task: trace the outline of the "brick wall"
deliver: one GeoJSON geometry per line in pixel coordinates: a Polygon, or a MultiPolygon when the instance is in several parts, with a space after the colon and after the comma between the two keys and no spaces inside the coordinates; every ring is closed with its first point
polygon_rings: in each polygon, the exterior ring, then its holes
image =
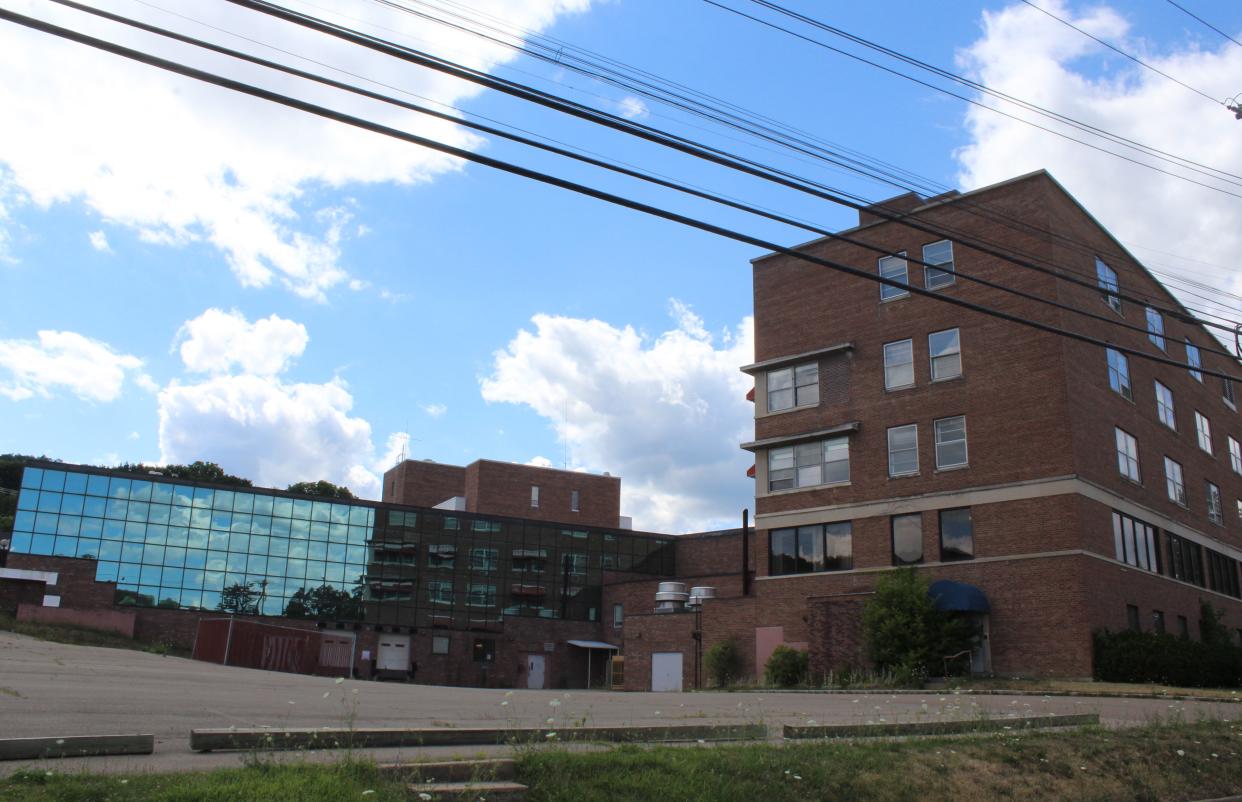
{"type": "Polygon", "coordinates": [[[513,516],[590,527],[617,527],[620,515],[620,478],[486,460],[479,460],[466,467],[467,507],[469,511],[513,516]],[[531,507],[531,486],[539,486],[539,507],[531,507]],[[572,490],[579,490],[579,510],[575,512],[571,504],[572,490]]]}
{"type": "Polygon", "coordinates": [[[465,495],[465,468],[457,466],[426,461],[406,460],[384,473],[383,481],[382,501],[415,506],[432,507],[452,497],[465,495]]]}

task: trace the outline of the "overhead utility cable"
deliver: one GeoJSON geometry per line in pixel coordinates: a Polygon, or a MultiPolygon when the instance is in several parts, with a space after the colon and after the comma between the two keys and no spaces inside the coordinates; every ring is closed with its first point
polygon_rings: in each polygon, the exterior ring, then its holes
{"type": "MultiPolygon", "coordinates": [[[[865,249],[880,255],[899,258],[916,265],[949,273],[961,279],[1115,326],[1146,334],[1146,328],[1129,324],[1112,316],[1095,313],[960,271],[954,267],[947,270],[943,264],[931,263],[855,238],[681,184],[577,153],[489,126],[461,119],[451,115],[212,43],[79,3],[74,0],[51,0],[58,4],[114,22],[259,66],[422,114],[525,145],[725,206],[865,249]]],[[[1204,347],[1203,351],[1229,357],[1234,356],[1231,352],[1204,347]]]]}
{"type": "Polygon", "coordinates": [[[1242,47],[1242,42],[1227,33],[1173,0],[1166,0],[1172,5],[1186,14],[1240,47],[1242,47]]]}
{"type": "MultiPolygon", "coordinates": [[[[1101,340],[1094,337],[1016,315],[952,296],[913,286],[835,261],[813,256],[766,240],[538,171],[424,137],[165,59],[1,8],[2,19],[196,80],[429,149],[666,220],[824,267],[842,273],[1038,330],[1100,347],[1109,348],[1149,361],[1186,369],[1185,363],[1101,340]]],[[[1240,377],[1204,368],[1201,373],[1235,381],[1240,377]]]]}

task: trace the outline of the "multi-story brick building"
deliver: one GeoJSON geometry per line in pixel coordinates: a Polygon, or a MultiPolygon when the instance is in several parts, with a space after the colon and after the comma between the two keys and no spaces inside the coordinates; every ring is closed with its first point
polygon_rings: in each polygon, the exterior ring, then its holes
{"type": "MultiPolygon", "coordinates": [[[[960,582],[954,604],[982,627],[973,657],[975,671],[1030,675],[1091,676],[1092,630],[1134,627],[1196,636],[1201,599],[1222,610],[1228,627],[1242,627],[1237,560],[1242,557],[1242,430],[1232,384],[1201,371],[1242,374],[1220,343],[1047,173],[1040,172],[965,194],[950,193],[927,201],[910,194],[883,203],[887,216],[866,209],[846,236],[898,256],[827,237],[801,246],[803,252],[1027,319],[1178,363],[1161,364],[854,277],[788,255],[774,254],[754,260],[755,364],[741,368],[755,379],[755,439],[741,446],[755,454],[755,534],[749,550],[755,580],[744,594],[738,568],[694,581],[721,587],[721,597],[703,608],[705,643],[737,636],[755,673],[779,642],[809,649],[813,670],[862,663],[860,605],[884,573],[908,564],[932,580],[960,582]],[[1042,273],[973,247],[979,245],[1054,270],[1042,273]],[[1038,297],[1090,312],[1096,319],[1041,303],[1038,297]]],[[[625,643],[631,677],[646,651],[693,649],[690,616],[629,616],[625,643]]]]}

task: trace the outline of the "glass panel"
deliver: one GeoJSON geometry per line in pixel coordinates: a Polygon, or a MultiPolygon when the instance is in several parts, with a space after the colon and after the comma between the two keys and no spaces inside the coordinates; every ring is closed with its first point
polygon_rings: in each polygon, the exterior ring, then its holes
{"type": "Polygon", "coordinates": [[[64,490],[65,480],[66,476],[65,472],[57,470],[44,470],[43,479],[41,489],[47,491],[60,492],[64,490]]]}
{"type": "Polygon", "coordinates": [[[64,492],[81,494],[86,492],[87,478],[86,474],[74,473],[67,473],[64,488],[64,492]]]}
{"type": "Polygon", "coordinates": [[[87,493],[96,496],[108,496],[108,477],[100,475],[89,475],[87,482],[87,493]]]}
{"type": "Polygon", "coordinates": [[[23,472],[21,486],[24,489],[31,489],[38,490],[41,486],[44,470],[37,468],[26,467],[23,472]]]}
{"type": "Polygon", "coordinates": [[[800,527],[797,530],[797,573],[816,572],[824,570],[824,559],[825,561],[823,531],[821,525],[800,527]]]}
{"type": "Polygon", "coordinates": [[[970,559],[974,557],[973,538],[973,526],[970,508],[941,511],[940,516],[941,540],[941,559],[945,561],[970,559]]]}
{"type": "Polygon", "coordinates": [[[824,525],[825,537],[825,570],[852,570],[852,527],[850,522],[838,522],[824,525]]]}

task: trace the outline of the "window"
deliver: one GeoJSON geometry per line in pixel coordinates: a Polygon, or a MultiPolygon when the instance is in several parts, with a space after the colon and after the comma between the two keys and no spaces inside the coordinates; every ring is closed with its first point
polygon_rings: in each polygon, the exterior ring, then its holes
{"type": "Polygon", "coordinates": [[[1115,547],[1115,556],[1118,561],[1146,570],[1159,573],[1157,530],[1150,525],[1119,512],[1113,511],[1112,518],[1115,547]]]}
{"type": "Polygon", "coordinates": [[[1212,453],[1210,421],[1196,409],[1195,414],[1195,418],[1197,441],[1200,448],[1209,454],[1212,453]]]}
{"type": "Polygon", "coordinates": [[[472,607],[494,607],[496,604],[496,585],[473,583],[469,585],[467,601],[468,605],[472,607]]]}
{"type": "Polygon", "coordinates": [[[770,534],[770,572],[773,576],[852,569],[852,528],[850,522],[834,523],[773,530],[770,534]]]}
{"type": "Polygon", "coordinates": [[[1210,482],[1205,482],[1206,489],[1208,516],[1210,521],[1220,525],[1224,525],[1223,510],[1220,492],[1218,486],[1210,482]]]}
{"type": "Polygon", "coordinates": [[[613,605],[612,628],[622,628],[624,617],[623,604],[615,603],[613,605]]]}
{"type": "Polygon", "coordinates": [[[433,544],[428,546],[428,567],[434,569],[453,569],[455,560],[456,546],[449,544],[433,544]]]}
{"type": "Polygon", "coordinates": [[[450,646],[450,637],[437,635],[432,637],[431,648],[431,653],[435,655],[445,655],[449,654],[450,646]]]}
{"type": "Polygon", "coordinates": [[[767,379],[768,405],[768,412],[779,411],[796,407],[819,404],[819,386],[818,363],[807,364],[768,372],[767,379]]]}
{"type": "Polygon", "coordinates": [[[1232,380],[1223,377],[1221,378],[1222,388],[1222,397],[1226,404],[1235,410],[1237,409],[1234,384],[1232,380]]]}
{"type": "Polygon", "coordinates": [[[1162,315],[1157,311],[1150,307],[1146,307],[1146,318],[1147,330],[1149,334],[1149,340],[1161,350],[1165,350],[1165,345],[1163,321],[1162,315]]]}
{"type": "Polygon", "coordinates": [[[1166,630],[1165,625],[1164,613],[1160,610],[1153,610],[1152,615],[1152,627],[1154,632],[1158,634],[1165,634],[1166,630]]]}
{"type": "Polygon", "coordinates": [[[473,658],[474,662],[487,663],[492,663],[495,659],[495,639],[475,639],[473,643],[473,658]]]}
{"type": "Polygon", "coordinates": [[[935,267],[925,266],[924,287],[933,290],[954,284],[954,266],[952,242],[948,240],[944,240],[923,246],[923,257],[922,261],[935,267]]]}
{"type": "Polygon", "coordinates": [[[571,490],[570,508],[572,512],[580,512],[580,492],[576,489],[571,490]]]}
{"type": "Polygon", "coordinates": [[[1166,532],[1166,539],[1168,551],[1168,557],[1167,566],[1169,575],[1175,579],[1187,582],[1201,587],[1205,587],[1202,559],[1202,547],[1179,536],[1166,532]]]}
{"type": "Polygon", "coordinates": [[[931,371],[931,381],[937,381],[959,377],[962,373],[962,369],[959,328],[930,333],[928,340],[931,371]]]}
{"type": "Polygon", "coordinates": [[[540,487],[532,485],[530,495],[530,504],[531,508],[536,509],[540,506],[540,487]]]}
{"type": "Polygon", "coordinates": [[[470,570],[478,572],[492,572],[497,570],[499,561],[499,551],[495,548],[476,548],[471,548],[470,555],[470,570]]]}
{"type": "Polygon", "coordinates": [[[1127,619],[1127,624],[1129,629],[1136,632],[1141,631],[1140,615],[1138,607],[1134,605],[1126,605],[1127,619]]]}
{"type": "Polygon", "coordinates": [[[446,580],[431,580],[427,582],[428,592],[428,599],[431,604],[449,605],[453,605],[453,582],[446,580]]]}
{"type": "MultiPolygon", "coordinates": [[[[905,253],[901,252],[899,256],[887,256],[879,259],[879,273],[881,277],[898,282],[903,285],[908,285],[907,263],[905,258],[905,253]]],[[[908,291],[902,287],[892,286],[885,284],[880,285],[880,300],[885,301],[908,296],[908,291]]]]}
{"type": "Polygon", "coordinates": [[[960,508],[941,511],[939,516],[941,561],[955,561],[971,559],[975,556],[973,542],[973,528],[971,508],[960,508]]]}
{"type": "Polygon", "coordinates": [[[1236,598],[1240,597],[1238,575],[1238,565],[1236,561],[1211,549],[1206,549],[1208,587],[1213,590],[1236,598]]]}
{"type": "Polygon", "coordinates": [[[587,574],[588,555],[584,553],[569,552],[564,554],[562,560],[562,571],[566,571],[571,575],[578,576],[587,574]]]}
{"type": "Polygon", "coordinates": [[[1231,436],[1227,436],[1228,449],[1230,456],[1231,468],[1236,473],[1242,474],[1242,445],[1231,436]]]}
{"type": "Polygon", "coordinates": [[[1158,416],[1159,420],[1165,425],[1176,431],[1176,425],[1173,395],[1170,389],[1158,381],[1155,381],[1155,392],[1158,416]]]}
{"type": "Polygon", "coordinates": [[[1202,366],[1200,352],[1198,348],[1192,344],[1189,338],[1186,338],[1185,342],[1187,363],[1191,371],[1189,371],[1193,378],[1202,383],[1203,377],[1200,370],[1202,366]]]}
{"type": "Polygon", "coordinates": [[[1108,305],[1120,314],[1122,308],[1121,300],[1118,294],[1119,286],[1116,272],[1097,257],[1096,261],[1097,277],[1097,284],[1103,292],[1103,298],[1108,305]]]}
{"type": "Polygon", "coordinates": [[[1123,354],[1113,349],[1106,349],[1109,381],[1111,389],[1128,400],[1133,400],[1128,367],[1128,358],[1123,354]]]}
{"type": "Polygon", "coordinates": [[[1188,639],[1189,637],[1188,621],[1186,616],[1180,615],[1177,617],[1178,623],[1179,636],[1183,639],[1188,639]]]}
{"type": "Polygon", "coordinates": [[[922,519],[922,515],[915,514],[892,516],[891,520],[892,536],[892,556],[894,565],[911,565],[923,562],[922,519]]]}
{"type": "Polygon", "coordinates": [[[773,449],[768,452],[769,461],[768,474],[769,491],[808,487],[848,482],[850,477],[849,468],[849,444],[847,436],[773,449]]]}
{"type": "Polygon", "coordinates": [[[934,429],[936,464],[937,469],[943,469],[968,465],[968,461],[965,418],[961,415],[956,417],[941,419],[934,422],[934,429]]]}
{"type": "Polygon", "coordinates": [[[913,366],[912,340],[909,339],[886,344],[884,348],[885,390],[893,390],[913,386],[915,382],[913,366]]]}
{"type": "Polygon", "coordinates": [[[891,428],[887,430],[889,474],[892,477],[915,474],[919,472],[917,438],[917,423],[903,426],[891,428]]]}
{"type": "Polygon", "coordinates": [[[1135,438],[1120,428],[1115,428],[1115,437],[1119,471],[1122,476],[1135,482],[1141,482],[1138,462],[1137,445],[1135,438]]]}
{"type": "Polygon", "coordinates": [[[1183,506],[1187,506],[1187,500],[1183,478],[1182,465],[1166,456],[1164,462],[1166,481],[1166,486],[1168,498],[1183,506]]]}

